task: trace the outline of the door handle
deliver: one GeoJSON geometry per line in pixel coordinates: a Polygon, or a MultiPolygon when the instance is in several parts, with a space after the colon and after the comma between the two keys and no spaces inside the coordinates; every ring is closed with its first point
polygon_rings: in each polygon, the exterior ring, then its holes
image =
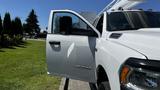
{"type": "Polygon", "coordinates": [[[60,41],[49,41],[49,44],[60,45],[60,41]]]}

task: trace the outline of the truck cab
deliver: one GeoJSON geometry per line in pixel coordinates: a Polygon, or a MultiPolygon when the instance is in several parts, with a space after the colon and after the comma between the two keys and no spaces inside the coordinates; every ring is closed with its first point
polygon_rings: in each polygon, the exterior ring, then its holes
{"type": "Polygon", "coordinates": [[[151,11],[135,10],[115,10],[107,12],[104,12],[96,18],[93,24],[89,23],[87,20],[77,13],[73,11],[69,10],[52,10],[50,16],[49,21],[47,38],[46,43],[46,50],[48,70],[48,74],[52,75],[56,75],[64,77],[69,78],[86,81],[95,84],[99,90],[160,90],[160,47],[160,12],[151,11]]]}
{"type": "Polygon", "coordinates": [[[48,31],[46,43],[46,53],[48,70],[48,74],[52,75],[56,75],[68,78],[80,80],[88,82],[94,84],[98,90],[160,90],[160,47],[160,12],[155,11],[151,10],[145,11],[141,9],[137,10],[131,8],[138,4],[143,2],[145,0],[114,0],[109,4],[98,14],[93,23],[91,23],[78,13],[74,11],[70,10],[52,10],[50,14],[48,27],[48,31]]]}

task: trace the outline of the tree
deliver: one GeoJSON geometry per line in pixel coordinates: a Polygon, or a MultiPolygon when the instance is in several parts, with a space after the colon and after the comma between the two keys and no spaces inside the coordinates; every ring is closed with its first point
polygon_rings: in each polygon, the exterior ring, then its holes
{"type": "Polygon", "coordinates": [[[19,17],[17,17],[13,20],[12,20],[11,24],[12,26],[12,30],[13,32],[12,33],[14,37],[13,36],[12,43],[14,45],[18,45],[20,42],[21,44],[21,42],[23,38],[23,30],[21,21],[19,17]]]}
{"type": "Polygon", "coordinates": [[[35,33],[39,34],[40,32],[40,28],[38,24],[39,22],[37,18],[37,16],[34,10],[32,9],[30,13],[29,14],[28,19],[27,17],[26,22],[27,32],[30,34],[34,34],[35,33]]]}
{"type": "Polygon", "coordinates": [[[1,16],[0,17],[0,37],[2,35],[2,31],[3,29],[1,16]]]}
{"type": "Polygon", "coordinates": [[[23,30],[25,33],[29,33],[29,25],[28,27],[26,23],[23,23],[23,30]]]}
{"type": "Polygon", "coordinates": [[[22,23],[19,17],[16,17],[13,23],[14,26],[13,27],[15,31],[14,30],[14,35],[23,35],[23,32],[22,23]]]}
{"type": "Polygon", "coordinates": [[[0,18],[0,47],[2,43],[2,35],[3,37],[2,32],[3,29],[1,15],[0,18]]]}
{"type": "Polygon", "coordinates": [[[11,23],[11,27],[12,31],[11,29],[13,35],[15,35],[16,31],[15,33],[16,30],[15,25],[15,20],[12,20],[11,23]]]}
{"type": "Polygon", "coordinates": [[[12,34],[12,32],[11,29],[12,31],[11,26],[11,21],[10,14],[7,12],[5,15],[3,22],[3,34],[13,35],[12,34]]]}

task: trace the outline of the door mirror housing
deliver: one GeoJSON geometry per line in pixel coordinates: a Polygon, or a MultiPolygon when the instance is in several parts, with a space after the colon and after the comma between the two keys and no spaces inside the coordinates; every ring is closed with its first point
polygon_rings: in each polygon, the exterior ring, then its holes
{"type": "Polygon", "coordinates": [[[68,35],[71,34],[72,26],[72,18],[68,16],[62,16],[64,17],[60,17],[59,22],[59,26],[60,32],[66,34],[64,35],[68,35]]]}

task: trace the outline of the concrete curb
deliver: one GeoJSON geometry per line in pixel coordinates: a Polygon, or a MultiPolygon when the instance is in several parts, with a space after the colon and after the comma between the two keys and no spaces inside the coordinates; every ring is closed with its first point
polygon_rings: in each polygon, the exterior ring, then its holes
{"type": "Polygon", "coordinates": [[[59,88],[59,90],[65,90],[65,86],[67,85],[65,85],[66,81],[66,78],[62,78],[61,81],[59,88]]]}

